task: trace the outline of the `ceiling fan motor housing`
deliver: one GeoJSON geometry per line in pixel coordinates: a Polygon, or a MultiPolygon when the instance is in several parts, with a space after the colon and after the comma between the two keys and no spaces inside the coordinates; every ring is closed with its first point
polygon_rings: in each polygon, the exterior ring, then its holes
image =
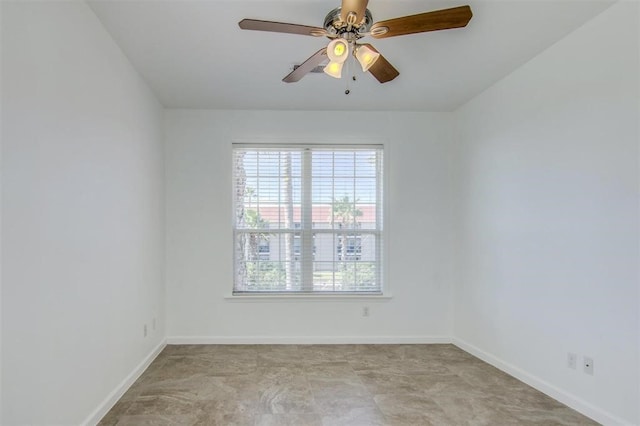
{"type": "Polygon", "coordinates": [[[351,24],[342,20],[341,17],[341,12],[342,8],[338,7],[329,12],[325,18],[324,23],[324,27],[329,35],[330,36],[336,36],[349,39],[350,38],[358,39],[364,37],[371,27],[373,23],[372,13],[367,8],[361,22],[356,22],[351,24]]]}

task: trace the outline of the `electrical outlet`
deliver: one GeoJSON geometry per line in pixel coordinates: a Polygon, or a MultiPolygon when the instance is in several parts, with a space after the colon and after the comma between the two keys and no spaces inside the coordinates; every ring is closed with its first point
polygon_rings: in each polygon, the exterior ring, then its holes
{"type": "Polygon", "coordinates": [[[369,307],[368,306],[364,306],[362,310],[362,316],[365,317],[369,317],[370,313],[369,307]]]}
{"type": "Polygon", "coordinates": [[[575,370],[577,366],[577,355],[574,353],[569,352],[567,355],[567,366],[570,368],[575,370]]]}
{"type": "Polygon", "coordinates": [[[144,324],[143,331],[143,337],[147,337],[148,332],[147,329],[147,324],[144,324]]]}
{"type": "Polygon", "coordinates": [[[584,360],[583,366],[584,370],[584,374],[585,373],[589,375],[593,375],[594,373],[594,362],[592,358],[585,356],[583,360],[584,360]]]}

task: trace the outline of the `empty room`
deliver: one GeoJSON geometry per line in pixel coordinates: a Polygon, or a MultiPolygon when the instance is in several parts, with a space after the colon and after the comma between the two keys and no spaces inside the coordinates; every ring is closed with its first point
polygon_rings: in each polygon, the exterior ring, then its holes
{"type": "Polygon", "coordinates": [[[143,425],[386,425],[640,425],[640,2],[629,0],[0,0],[0,424],[8,426],[143,425]]]}

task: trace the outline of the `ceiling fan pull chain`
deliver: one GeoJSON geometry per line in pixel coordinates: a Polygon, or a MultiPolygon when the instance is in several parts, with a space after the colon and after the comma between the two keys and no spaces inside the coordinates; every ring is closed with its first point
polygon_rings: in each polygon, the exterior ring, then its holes
{"type": "MultiPolygon", "coordinates": [[[[350,91],[349,84],[350,86],[350,81],[357,82],[356,73],[357,67],[355,54],[353,54],[347,59],[346,63],[346,72],[345,70],[347,76],[346,81],[346,86],[345,95],[349,95],[350,91]],[[353,64],[353,73],[351,76],[351,70],[353,64]]],[[[351,44],[351,52],[355,52],[357,48],[357,44],[353,41],[351,44]]]]}
{"type": "MultiPolygon", "coordinates": [[[[346,86],[344,90],[344,94],[347,95],[352,92],[349,89],[349,79],[345,77],[346,83],[345,87],[346,86]]],[[[351,62],[351,58],[347,58],[346,62],[343,64],[345,64],[347,69],[345,71],[346,75],[349,75],[350,70],[349,69],[349,63],[351,62]]]]}
{"type": "Polygon", "coordinates": [[[353,73],[351,77],[351,78],[355,83],[356,79],[356,73],[358,68],[357,68],[355,52],[356,52],[358,47],[356,42],[354,41],[352,44],[352,54],[349,59],[353,65],[353,73]]]}
{"type": "MultiPolygon", "coordinates": [[[[348,58],[346,62],[346,75],[348,76],[350,73],[350,66],[351,58],[348,58]]],[[[348,78],[346,78],[346,84],[345,95],[349,95],[350,93],[349,83],[350,79],[348,78]]]]}

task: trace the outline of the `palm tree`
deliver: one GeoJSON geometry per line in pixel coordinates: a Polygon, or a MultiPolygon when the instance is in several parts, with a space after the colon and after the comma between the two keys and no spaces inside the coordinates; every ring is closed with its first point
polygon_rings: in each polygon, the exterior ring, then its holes
{"type": "MultiPolygon", "coordinates": [[[[237,226],[241,227],[245,222],[245,208],[244,204],[246,188],[246,175],[244,163],[245,152],[240,151],[236,153],[235,161],[236,193],[235,195],[236,199],[236,214],[237,226]]],[[[247,269],[244,262],[238,262],[236,282],[239,286],[243,287],[246,285],[247,269]]],[[[237,249],[235,256],[237,256],[241,253],[245,254],[246,246],[245,238],[240,238],[236,241],[237,249]]]]}
{"type": "MultiPolygon", "coordinates": [[[[291,175],[292,173],[292,157],[291,152],[284,152],[283,171],[284,186],[283,203],[285,208],[284,225],[285,229],[290,230],[293,226],[293,187],[291,175]]],[[[292,290],[293,284],[293,274],[294,270],[293,259],[294,252],[293,245],[294,236],[291,232],[287,232],[284,234],[285,242],[285,253],[284,257],[285,265],[285,290],[292,290]]]]}
{"type": "MultiPolygon", "coordinates": [[[[252,232],[247,234],[248,239],[248,243],[245,247],[249,249],[245,256],[246,260],[258,260],[258,251],[259,241],[270,238],[268,233],[254,233],[252,232]]],[[[245,212],[245,223],[248,228],[257,229],[267,229],[269,222],[263,219],[257,211],[253,209],[247,209],[245,212]]]]}
{"type": "Polygon", "coordinates": [[[354,202],[351,202],[349,196],[345,195],[341,198],[335,199],[333,203],[333,223],[339,223],[343,232],[340,235],[340,248],[341,246],[340,260],[345,262],[347,251],[347,235],[350,224],[352,229],[355,229],[357,224],[357,218],[363,215],[362,211],[356,208],[354,202]]]}

